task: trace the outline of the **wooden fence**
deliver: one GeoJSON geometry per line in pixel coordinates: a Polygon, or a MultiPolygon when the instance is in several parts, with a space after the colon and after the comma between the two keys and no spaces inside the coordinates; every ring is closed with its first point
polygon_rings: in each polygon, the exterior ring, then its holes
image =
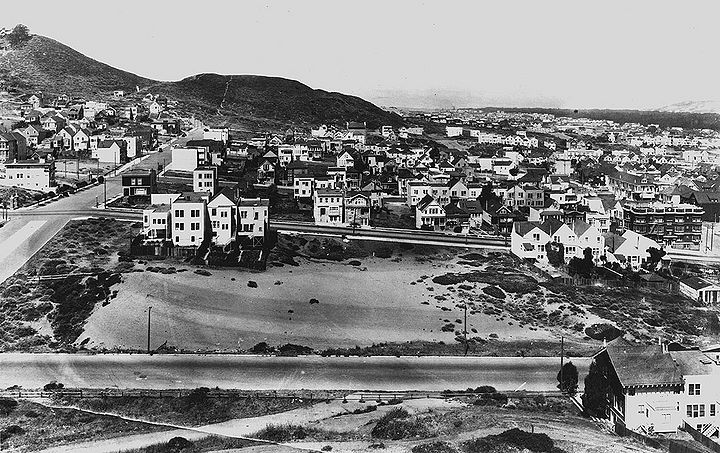
{"type": "Polygon", "coordinates": [[[720,444],[708,437],[704,435],[686,422],[684,422],[683,430],[690,434],[693,438],[696,441],[715,452],[720,453],[720,444]]]}
{"type": "MultiPolygon", "coordinates": [[[[203,392],[207,398],[249,398],[264,399],[287,398],[317,400],[342,399],[348,401],[381,401],[432,398],[452,398],[474,396],[480,397],[481,393],[465,392],[450,392],[446,391],[438,392],[407,391],[403,392],[363,391],[340,390],[336,391],[308,390],[285,390],[255,391],[208,389],[203,392]]],[[[146,389],[70,389],[48,390],[29,390],[18,389],[12,390],[0,391],[0,397],[23,399],[58,398],[62,397],[77,398],[118,398],[122,397],[165,398],[174,398],[187,397],[198,391],[191,389],[166,389],[162,390],[146,389]]],[[[516,392],[501,392],[509,398],[533,398],[540,395],[547,396],[564,396],[560,391],[546,392],[537,392],[520,391],[516,392]]]]}

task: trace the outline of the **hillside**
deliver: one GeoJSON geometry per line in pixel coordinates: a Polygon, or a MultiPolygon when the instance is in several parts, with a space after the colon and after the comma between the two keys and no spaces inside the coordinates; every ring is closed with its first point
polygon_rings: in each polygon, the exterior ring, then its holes
{"type": "Polygon", "coordinates": [[[4,79],[9,86],[14,86],[21,89],[41,91],[52,94],[63,94],[87,97],[91,95],[106,94],[114,90],[134,91],[136,86],[142,87],[152,83],[153,81],[128,72],[117,69],[88,57],[59,42],[46,37],[36,35],[22,47],[0,55],[0,79],[4,79]]]}
{"type": "Polygon", "coordinates": [[[140,87],[142,93],[162,94],[178,102],[181,113],[195,114],[207,118],[212,115],[211,123],[238,126],[279,128],[290,125],[305,125],[325,123],[342,124],[346,121],[366,121],[372,127],[388,124],[396,126],[403,124],[400,116],[385,111],[359,97],[313,89],[299,82],[281,78],[250,75],[232,75],[202,74],[190,77],[177,82],[158,82],[118,69],[88,57],[52,39],[36,35],[20,48],[5,52],[0,51],[0,80],[4,80],[6,85],[22,92],[41,91],[49,95],[68,94],[66,95],[108,99],[113,90],[123,90],[135,97],[135,86],[140,87]]]}
{"type": "Polygon", "coordinates": [[[668,112],[702,113],[711,113],[720,114],[720,101],[706,100],[702,101],[688,101],[665,106],[658,109],[659,111],[668,112]]]}
{"type": "Polygon", "coordinates": [[[384,111],[373,104],[358,97],[311,88],[297,81],[282,78],[251,75],[231,75],[201,74],[175,82],[161,83],[150,88],[153,93],[160,93],[174,99],[180,99],[190,106],[202,108],[209,113],[240,118],[249,121],[265,121],[294,124],[344,123],[346,121],[367,121],[371,127],[378,127],[384,124],[399,125],[403,122],[398,115],[384,111]]]}

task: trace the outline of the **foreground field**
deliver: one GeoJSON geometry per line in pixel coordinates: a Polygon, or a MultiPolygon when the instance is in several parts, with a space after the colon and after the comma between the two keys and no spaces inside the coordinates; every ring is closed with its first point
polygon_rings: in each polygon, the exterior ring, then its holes
{"type": "Polygon", "coordinates": [[[4,398],[0,400],[0,450],[8,450],[22,452],[37,450],[53,445],[64,444],[88,440],[104,439],[141,433],[150,433],[164,430],[164,428],[141,423],[126,421],[111,417],[86,413],[71,409],[49,408],[40,404],[24,401],[19,401],[4,398]]]}
{"type": "Polygon", "coordinates": [[[335,355],[403,355],[407,354],[557,356],[560,335],[565,337],[571,355],[587,355],[597,350],[602,340],[625,334],[639,341],[653,341],[659,336],[688,343],[715,342],[720,338],[720,324],[715,307],[702,307],[676,295],[645,288],[572,287],[549,282],[533,268],[506,253],[316,237],[281,236],[268,261],[268,271],[256,272],[234,269],[199,268],[177,260],[141,261],[124,255],[138,226],[105,218],[71,222],[0,288],[0,349],[5,350],[49,350],[87,348],[97,350],[130,351],[146,349],[148,308],[152,306],[150,347],[164,351],[211,351],[296,354],[315,351],[335,355]]]}

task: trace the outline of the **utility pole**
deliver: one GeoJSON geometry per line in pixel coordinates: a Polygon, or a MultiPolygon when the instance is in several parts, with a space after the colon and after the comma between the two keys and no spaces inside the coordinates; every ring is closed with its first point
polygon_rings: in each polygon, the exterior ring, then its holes
{"type": "Polygon", "coordinates": [[[561,359],[560,380],[560,389],[563,394],[565,392],[563,382],[564,375],[563,377],[564,359],[564,337],[565,336],[561,337],[561,359]]]}
{"type": "Polygon", "coordinates": [[[107,209],[107,199],[106,182],[107,178],[105,177],[103,178],[104,192],[104,209],[107,209]]]}
{"type": "Polygon", "coordinates": [[[464,338],[464,355],[467,356],[469,347],[468,345],[467,336],[467,303],[465,303],[464,306],[464,332],[463,330],[464,338]]]}
{"type": "Polygon", "coordinates": [[[149,306],[148,311],[148,315],[147,336],[147,352],[150,356],[151,352],[150,348],[151,342],[151,336],[150,338],[151,332],[151,314],[152,306],[149,306]]]}

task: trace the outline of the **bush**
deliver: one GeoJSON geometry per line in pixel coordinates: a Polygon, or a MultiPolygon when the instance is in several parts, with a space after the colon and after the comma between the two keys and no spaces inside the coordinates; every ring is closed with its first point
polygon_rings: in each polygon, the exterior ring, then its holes
{"type": "Polygon", "coordinates": [[[64,388],[64,384],[53,381],[47,384],[43,387],[44,391],[49,391],[60,390],[64,388]]]}
{"type": "Polygon", "coordinates": [[[493,386],[489,386],[485,385],[484,386],[480,386],[475,389],[474,392],[477,393],[496,393],[497,391],[493,386]]]}
{"type": "Polygon", "coordinates": [[[275,425],[271,424],[254,435],[255,438],[267,440],[274,442],[287,442],[295,440],[301,440],[306,438],[308,434],[302,426],[289,424],[281,425],[275,425]]]}
{"type": "Polygon", "coordinates": [[[16,400],[9,398],[0,397],[0,415],[6,416],[13,412],[17,408],[18,404],[16,400]]]}
{"type": "Polygon", "coordinates": [[[0,439],[5,440],[13,436],[25,434],[26,431],[21,427],[17,425],[10,425],[0,431],[0,439]]]}
{"type": "Polygon", "coordinates": [[[258,286],[257,282],[253,281],[248,281],[247,286],[251,288],[257,288],[258,286]]]}
{"type": "Polygon", "coordinates": [[[168,449],[174,452],[178,452],[183,450],[192,448],[195,445],[190,441],[182,437],[174,437],[169,440],[167,444],[168,449]]]}
{"type": "Polygon", "coordinates": [[[265,354],[274,352],[274,348],[270,346],[265,342],[261,342],[253,346],[250,350],[250,352],[254,354],[265,354]]]}
{"type": "Polygon", "coordinates": [[[198,269],[194,271],[195,274],[205,276],[209,276],[213,275],[208,271],[203,269],[198,269]]]}
{"type": "Polygon", "coordinates": [[[505,299],[506,295],[505,294],[501,289],[495,286],[491,285],[483,288],[482,291],[486,294],[498,299],[505,299]]]}
{"type": "Polygon", "coordinates": [[[433,443],[421,444],[416,446],[411,449],[412,453],[455,453],[458,451],[452,445],[447,442],[442,441],[432,442],[433,443]]]}
{"type": "Polygon", "coordinates": [[[319,303],[318,299],[314,298],[311,298],[309,302],[311,305],[315,304],[319,304],[319,303]]]}
{"type": "Polygon", "coordinates": [[[590,326],[585,329],[585,334],[589,337],[595,340],[604,340],[611,341],[623,335],[623,331],[610,324],[604,323],[600,323],[598,324],[594,324],[590,326]]]}
{"type": "Polygon", "coordinates": [[[376,438],[398,440],[407,438],[424,436],[428,434],[428,430],[421,420],[410,416],[408,412],[402,408],[395,408],[381,417],[371,431],[371,435],[376,438]]]}
{"type": "Polygon", "coordinates": [[[513,428],[502,433],[498,434],[470,440],[465,445],[466,450],[470,453],[484,453],[492,451],[502,451],[498,448],[511,445],[521,449],[526,449],[535,452],[552,452],[554,444],[551,438],[545,434],[535,433],[530,433],[517,428],[513,428]]]}

